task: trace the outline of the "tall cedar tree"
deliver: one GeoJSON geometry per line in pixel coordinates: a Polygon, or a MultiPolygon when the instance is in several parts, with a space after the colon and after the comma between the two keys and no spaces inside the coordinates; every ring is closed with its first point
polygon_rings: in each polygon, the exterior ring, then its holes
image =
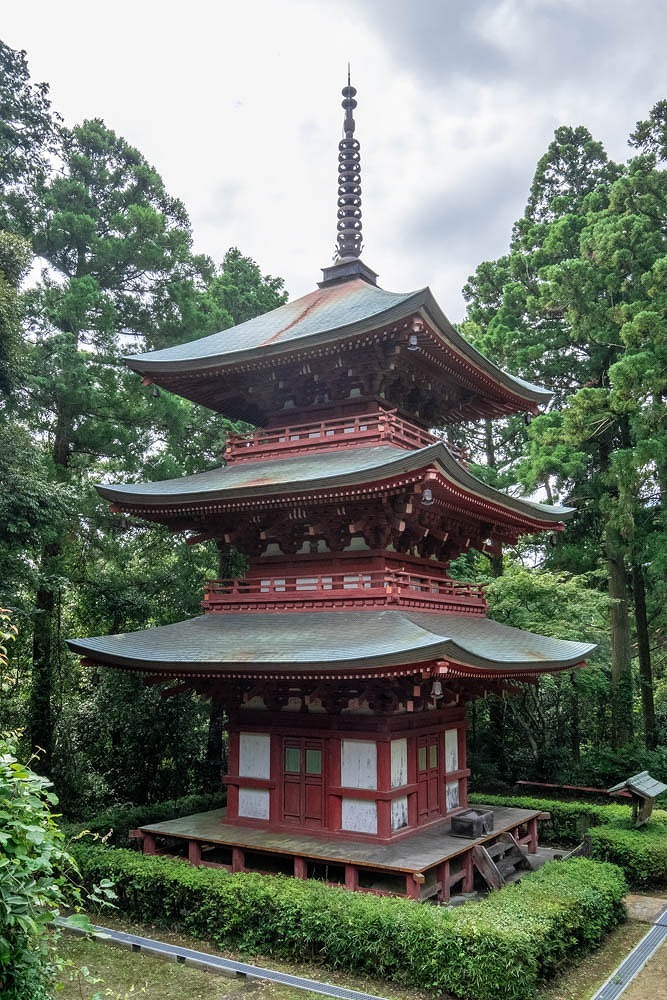
{"type": "MultiPolygon", "coordinates": [[[[46,263],[41,282],[29,295],[30,324],[33,346],[28,416],[35,432],[50,443],[53,483],[84,484],[87,470],[104,455],[121,463],[136,461],[142,442],[128,392],[129,377],[117,365],[120,346],[160,325],[155,306],[163,306],[170,280],[183,280],[192,269],[189,222],[182,204],[168,195],[162,181],[140,153],[98,121],[90,121],[63,134],[62,171],[51,178],[41,191],[44,215],[34,237],[34,248],[46,263]]],[[[43,748],[42,768],[51,774],[54,727],[51,700],[59,621],[59,599],[69,541],[76,536],[76,510],[72,508],[69,533],[55,533],[44,541],[40,559],[40,577],[36,593],[33,639],[33,674],[28,729],[33,745],[43,748]]]]}
{"type": "MultiPolygon", "coordinates": [[[[520,472],[530,489],[541,484],[574,500],[580,511],[577,522],[568,532],[568,540],[551,556],[554,564],[576,571],[591,570],[599,561],[605,566],[609,588],[612,649],[611,736],[617,747],[632,737],[631,637],[628,611],[631,600],[630,581],[634,582],[634,609],[640,648],[645,739],[650,748],[655,742],[650,660],[646,632],[641,555],[661,523],[661,506],[655,490],[665,449],[662,400],[664,393],[660,343],[664,344],[664,305],[660,292],[664,262],[664,174],[650,157],[632,162],[627,170],[609,162],[601,146],[583,129],[561,129],[538,165],[526,212],[515,227],[510,255],[498,261],[482,264],[466,288],[470,319],[475,324],[480,348],[525,376],[553,388],[556,407],[533,422],[528,432],[530,455],[520,472]]],[[[658,145],[660,117],[654,108],[653,127],[637,126],[645,141],[658,145]]]]}

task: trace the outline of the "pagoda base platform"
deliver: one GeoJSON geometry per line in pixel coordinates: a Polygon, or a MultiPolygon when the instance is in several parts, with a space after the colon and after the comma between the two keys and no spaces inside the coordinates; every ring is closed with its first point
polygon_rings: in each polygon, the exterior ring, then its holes
{"type": "Polygon", "coordinates": [[[490,832],[471,838],[452,835],[450,818],[432,824],[389,845],[319,836],[261,830],[227,823],[225,808],[144,826],[132,833],[143,840],[144,853],[182,857],[195,865],[224,868],[231,872],[258,872],[316,879],[353,890],[446,902],[454,893],[471,892],[481,878],[489,885],[488,861],[506,876],[527,865],[525,855],[537,853],[539,811],[491,806],[474,806],[475,812],[493,813],[493,827],[490,832]]]}

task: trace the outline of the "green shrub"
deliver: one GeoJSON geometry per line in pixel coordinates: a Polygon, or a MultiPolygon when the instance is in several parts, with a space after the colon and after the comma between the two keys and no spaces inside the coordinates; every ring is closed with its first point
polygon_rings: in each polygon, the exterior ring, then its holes
{"type": "MultiPolygon", "coordinates": [[[[472,803],[537,810],[550,813],[550,820],[540,823],[540,841],[545,844],[567,845],[574,846],[582,841],[590,827],[611,825],[620,826],[630,826],[632,814],[630,805],[615,803],[606,805],[584,802],[573,802],[514,795],[487,795],[483,793],[471,793],[468,800],[472,803]]],[[[654,810],[654,818],[667,822],[667,811],[654,810]]]]}
{"type": "Polygon", "coordinates": [[[122,804],[108,809],[84,823],[63,823],[62,828],[69,837],[77,836],[84,830],[104,838],[109,844],[119,847],[130,847],[128,834],[130,830],[145,825],[219,808],[225,804],[225,791],[212,794],[193,794],[176,799],[147,805],[122,804]]]}
{"type": "MultiPolygon", "coordinates": [[[[50,996],[54,967],[56,934],[49,925],[63,905],[78,905],[81,896],[69,877],[70,872],[76,874],[73,860],[64,848],[64,836],[57,826],[51,811],[58,802],[47,779],[36,774],[16,758],[16,737],[11,734],[0,734],[0,996],[5,1000],[46,1000],[50,996]]],[[[75,915],[70,922],[82,924],[81,918],[75,915]]]]}
{"type": "Polygon", "coordinates": [[[623,828],[616,826],[603,826],[591,828],[589,832],[592,856],[597,859],[612,862],[622,868],[630,885],[634,888],[643,888],[655,885],[667,885],[667,823],[660,815],[650,820],[648,824],[636,829],[623,828]]]}
{"type": "Polygon", "coordinates": [[[600,805],[592,803],[567,802],[521,796],[498,796],[475,793],[468,796],[471,803],[507,806],[550,812],[551,820],[540,823],[540,842],[573,847],[586,837],[590,837],[592,858],[611,862],[622,868],[630,885],[636,889],[654,884],[667,885],[667,811],[655,808],[648,825],[638,828],[633,828],[631,806],[623,804],[600,805]]]}
{"type": "Polygon", "coordinates": [[[310,958],[331,967],[389,979],[398,983],[436,993],[447,991],[467,1000],[529,1000],[538,980],[571,956],[573,950],[591,948],[623,915],[621,900],[626,890],[622,873],[612,865],[580,859],[549,865],[478,904],[470,904],[451,910],[416,904],[409,900],[353,893],[310,881],[191,867],[182,862],[115,849],[77,844],[74,851],[86,880],[113,879],[120,908],[137,919],[179,927],[222,946],[298,960],[310,958]]]}

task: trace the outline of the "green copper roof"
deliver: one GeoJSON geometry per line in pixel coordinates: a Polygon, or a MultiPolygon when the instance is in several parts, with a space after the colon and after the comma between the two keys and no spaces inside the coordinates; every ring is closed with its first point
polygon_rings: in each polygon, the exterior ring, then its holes
{"type": "Polygon", "coordinates": [[[397,294],[389,292],[358,279],[330,288],[316,290],[300,298],[231,328],[190,342],[154,352],[130,356],[126,359],[131,366],[147,370],[158,365],[191,370],[216,364],[238,360],[237,355],[245,358],[252,352],[270,351],[295,341],[355,327],[366,320],[376,321],[381,317],[419,298],[421,292],[397,294]]]}
{"type": "Polygon", "coordinates": [[[475,496],[526,517],[548,523],[558,523],[572,515],[572,508],[545,505],[509,496],[486,485],[462,468],[443,443],[439,442],[414,451],[408,451],[389,445],[362,448],[336,449],[308,455],[254,462],[240,462],[199,474],[166,481],[121,485],[101,485],[96,488],[104,498],[122,505],[130,504],[145,507],[216,501],[220,502],[301,492],[312,495],[313,490],[360,485],[431,467],[438,469],[446,479],[471,497],[475,496]]]}
{"type": "Polygon", "coordinates": [[[454,330],[428,288],[410,293],[390,293],[358,277],[327,287],[321,288],[265,314],[218,333],[166,349],[125,357],[128,366],[159,382],[159,375],[223,369],[244,362],[259,362],[263,357],[338,341],[421,314],[430,320],[445,344],[459,356],[470,361],[502,386],[529,403],[543,403],[552,396],[548,390],[505,373],[471,346],[454,330]]]}
{"type": "Polygon", "coordinates": [[[580,663],[595,647],[590,644],[564,641],[519,630],[485,618],[392,610],[348,612],[212,614],[166,626],[125,634],[68,640],[70,649],[98,663],[128,669],[180,673],[210,672],[236,675],[266,669],[292,674],[389,667],[440,659],[483,670],[502,671],[508,675],[561,669],[580,663]]]}

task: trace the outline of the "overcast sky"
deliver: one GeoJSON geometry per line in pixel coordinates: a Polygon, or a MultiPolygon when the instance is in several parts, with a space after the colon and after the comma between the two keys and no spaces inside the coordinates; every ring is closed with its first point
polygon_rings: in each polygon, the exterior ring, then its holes
{"type": "Polygon", "coordinates": [[[183,199],[192,220],[196,248],[219,261],[232,244],[257,261],[263,272],[283,276],[291,299],[312,290],[332,256],[335,239],[337,147],[342,127],[341,90],[350,60],[359,106],[355,115],[362,156],[364,261],[378,272],[381,286],[400,292],[429,285],[453,322],[464,317],[461,287],[477,265],[506,251],[513,221],[522,214],[537,160],[547,148],[556,126],[584,124],[615,159],[627,159],[627,134],[667,92],[666,64],[667,6],[660,0],[323,0],[114,0],[113,4],[82,0],[28,0],[3,8],[1,38],[7,45],[27,50],[33,80],[49,82],[53,103],[70,125],[95,116],[136,145],[161,173],[170,192],[183,199]]]}

